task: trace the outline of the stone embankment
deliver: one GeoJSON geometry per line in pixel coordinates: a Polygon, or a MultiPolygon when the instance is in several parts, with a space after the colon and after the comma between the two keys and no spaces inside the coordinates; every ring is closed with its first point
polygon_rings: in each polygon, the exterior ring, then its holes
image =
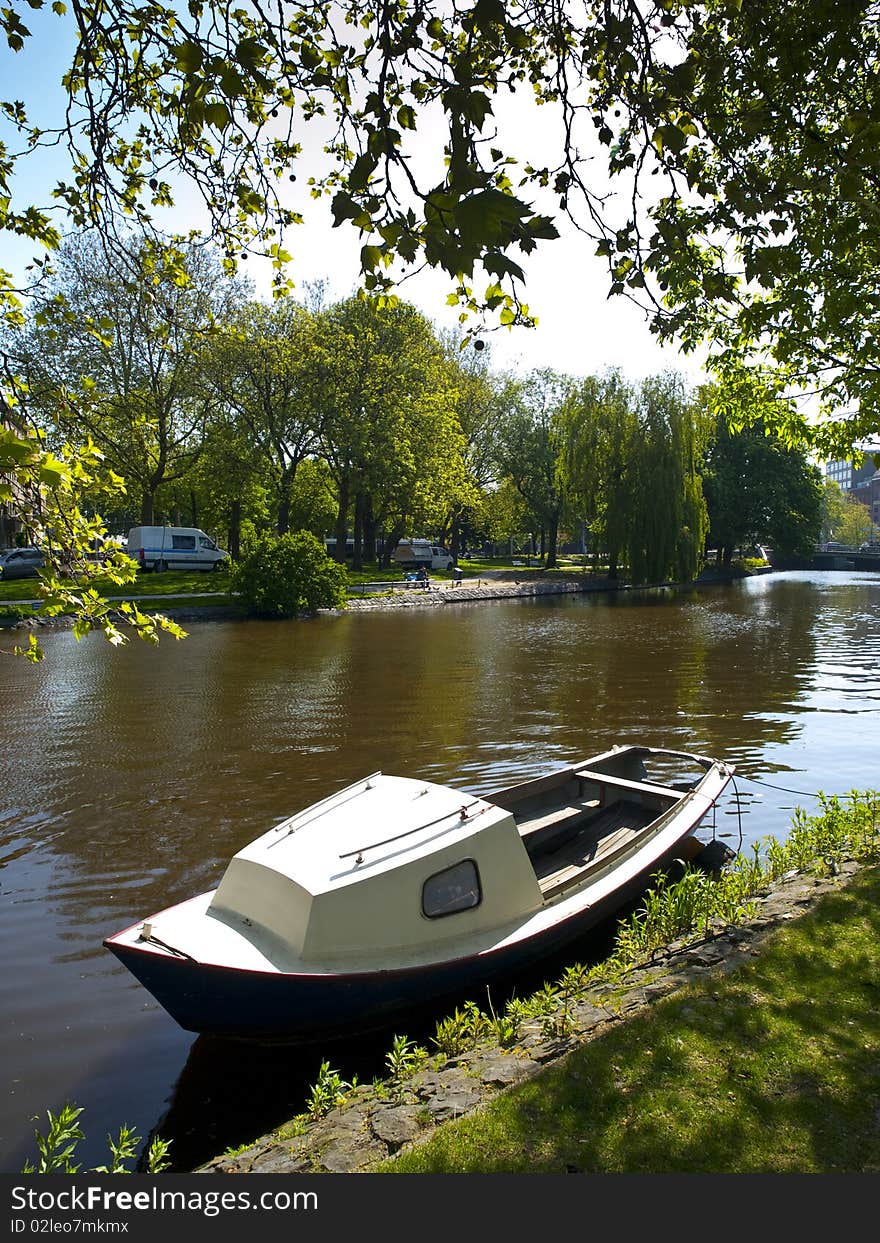
{"type": "Polygon", "coordinates": [[[427,607],[504,599],[618,590],[626,589],[618,582],[605,579],[586,578],[579,576],[568,579],[517,578],[511,575],[462,580],[458,587],[444,580],[424,588],[420,586],[397,586],[388,594],[359,597],[353,594],[348,601],[346,611],[381,610],[392,608],[427,607]]]}
{"type": "Polygon", "coordinates": [[[859,869],[855,863],[845,865],[838,875],[821,879],[801,873],[790,873],[757,897],[758,913],[753,921],[735,926],[718,926],[702,939],[672,944],[647,963],[630,971],[621,984],[600,986],[568,1008],[563,1036],[547,1035],[548,1023],[525,1023],[513,1047],[480,1046],[458,1057],[432,1060],[429,1067],[400,1082],[359,1086],[350,1093],[342,1107],[307,1125],[303,1133],[286,1139],[283,1128],[231,1156],[220,1156],[197,1168],[195,1173],[364,1173],[378,1162],[429,1137],[436,1126],[470,1112],[504,1089],[540,1074],[543,1068],[681,987],[731,970],[759,953],[762,940],[782,923],[805,913],[822,895],[842,886],[859,869]]]}

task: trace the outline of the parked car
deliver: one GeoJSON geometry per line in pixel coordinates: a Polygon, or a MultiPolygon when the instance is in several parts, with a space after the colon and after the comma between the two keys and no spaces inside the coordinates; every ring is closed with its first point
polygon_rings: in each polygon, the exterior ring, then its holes
{"type": "Polygon", "coordinates": [[[0,554],[0,569],[2,573],[0,581],[38,576],[40,570],[44,568],[46,563],[43,551],[36,547],[12,548],[0,554]]]}
{"type": "Polygon", "coordinates": [[[867,552],[870,553],[880,553],[880,541],[874,541],[864,542],[859,546],[859,551],[863,553],[867,552]]]}

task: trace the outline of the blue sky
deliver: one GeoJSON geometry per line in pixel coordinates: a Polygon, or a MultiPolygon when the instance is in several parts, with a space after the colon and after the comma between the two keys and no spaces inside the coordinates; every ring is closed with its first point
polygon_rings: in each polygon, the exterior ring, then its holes
{"type": "MultiPolygon", "coordinates": [[[[661,349],[648,330],[643,314],[623,298],[606,299],[608,279],[604,263],[593,255],[594,243],[570,230],[557,241],[543,243],[523,262],[528,282],[522,296],[539,320],[537,329],[498,330],[487,335],[493,367],[523,370],[546,366],[575,375],[594,373],[612,365],[634,380],[670,367],[680,371],[692,384],[700,379],[699,359],[686,358],[670,348],[661,349]]],[[[0,49],[0,92],[3,98],[23,98],[33,119],[51,127],[63,112],[63,97],[57,82],[66,66],[65,45],[69,46],[69,23],[48,12],[27,11],[24,20],[35,36],[20,53],[0,49]]],[[[357,286],[360,237],[350,226],[331,229],[328,203],[310,201],[305,188],[309,171],[308,147],[298,172],[297,192],[301,197],[291,204],[306,215],[306,223],[291,232],[286,245],[296,258],[290,273],[300,289],[307,282],[326,280],[330,298],[344,297],[357,286]]],[[[63,147],[32,160],[13,185],[15,208],[32,203],[46,206],[53,182],[70,176],[63,147]]],[[[453,327],[458,312],[445,304],[452,282],[442,273],[426,272],[403,284],[401,295],[418,306],[438,327],[453,327]]],[[[508,122],[516,126],[516,151],[538,150],[546,137],[534,109],[517,108],[508,122]]],[[[4,235],[0,244],[0,265],[19,275],[33,250],[4,235]]],[[[178,231],[203,225],[193,196],[183,195],[173,223],[178,231]]],[[[261,296],[269,297],[269,273],[249,260],[247,270],[261,296]]],[[[417,138],[422,147],[430,145],[430,126],[421,126],[417,138]]],[[[0,124],[0,139],[13,142],[0,124]]]]}

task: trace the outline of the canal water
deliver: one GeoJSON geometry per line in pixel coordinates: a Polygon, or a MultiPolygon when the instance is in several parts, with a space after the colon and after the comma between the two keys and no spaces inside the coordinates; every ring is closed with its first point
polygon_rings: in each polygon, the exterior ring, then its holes
{"type": "Polygon", "coordinates": [[[300,1110],[324,1056],[347,1078],[379,1075],[393,1036],[320,1050],[276,1049],[211,1041],[181,1030],[102,946],[102,938],[167,905],[215,886],[230,855],[280,819],[372,771],[417,775],[479,794],[621,743],[640,742],[715,755],[737,765],[736,783],[719,807],[714,831],[737,849],[787,834],[794,808],[816,809],[815,794],[877,788],[880,729],[880,577],[851,572],[769,574],[727,586],[570,596],[343,615],[286,623],[195,623],[185,641],[111,649],[98,635],[77,644],[69,632],[46,632],[43,665],[6,658],[0,690],[0,931],[3,968],[0,974],[0,1172],[17,1172],[36,1152],[34,1130],[67,1101],[83,1107],[78,1158],[86,1168],[107,1161],[106,1134],[124,1124],[169,1138],[180,1169],[264,1132],[300,1110]]]}

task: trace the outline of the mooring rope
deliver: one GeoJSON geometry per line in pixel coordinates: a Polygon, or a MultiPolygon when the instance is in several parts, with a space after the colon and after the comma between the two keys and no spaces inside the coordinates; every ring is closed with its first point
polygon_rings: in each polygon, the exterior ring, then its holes
{"type": "MultiPolygon", "coordinates": [[[[821,794],[817,792],[807,792],[761,780],[756,778],[744,777],[743,780],[756,784],[766,786],[781,791],[798,795],[802,797],[817,798],[821,797],[821,794]]],[[[850,797],[848,795],[842,797],[850,797]]]]}
{"type": "Polygon", "coordinates": [[[830,795],[826,792],[822,791],[816,792],[810,792],[799,790],[750,777],[741,778],[746,781],[803,797],[818,799],[824,797],[849,798],[854,799],[860,797],[860,791],[850,791],[845,793],[834,795],[830,795]]]}

